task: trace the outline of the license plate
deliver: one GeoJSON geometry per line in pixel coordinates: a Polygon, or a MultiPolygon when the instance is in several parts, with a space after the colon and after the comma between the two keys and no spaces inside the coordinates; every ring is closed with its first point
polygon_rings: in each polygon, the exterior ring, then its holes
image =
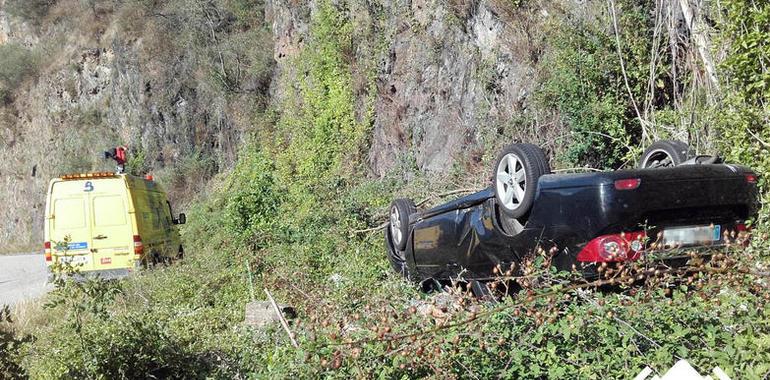
{"type": "Polygon", "coordinates": [[[663,234],[662,241],[664,245],[670,247],[686,245],[695,245],[712,243],[721,239],[721,225],[709,225],[707,226],[698,226],[688,227],[668,228],[663,230],[663,234]]]}
{"type": "Polygon", "coordinates": [[[87,256],[63,256],[59,258],[60,263],[68,263],[71,265],[83,265],[88,264],[89,260],[87,256]]]}

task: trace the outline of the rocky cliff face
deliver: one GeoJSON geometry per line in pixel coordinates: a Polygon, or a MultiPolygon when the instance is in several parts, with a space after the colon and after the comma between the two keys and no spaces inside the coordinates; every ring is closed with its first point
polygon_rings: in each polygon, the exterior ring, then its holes
{"type": "Polygon", "coordinates": [[[3,44],[11,42],[17,42],[29,46],[36,44],[39,38],[30,24],[9,16],[6,10],[6,0],[0,0],[0,44],[3,44]]]}
{"type": "Polygon", "coordinates": [[[209,177],[234,161],[242,133],[249,124],[247,112],[236,108],[256,103],[237,96],[229,97],[187,77],[194,68],[186,67],[183,56],[156,56],[158,41],[150,41],[142,35],[127,35],[109,13],[96,18],[75,3],[61,2],[50,12],[56,12],[57,21],[38,27],[7,15],[0,1],[0,44],[15,44],[41,55],[39,72],[14,89],[12,99],[0,108],[0,203],[0,249],[36,247],[41,239],[45,192],[49,180],[64,173],[114,169],[114,164],[101,158],[103,150],[118,145],[128,145],[134,160],[131,164],[140,171],[150,171],[162,180],[177,202],[183,202],[202,188],[209,177]]]}
{"type": "MultiPolygon", "coordinates": [[[[0,246],[37,243],[41,237],[46,181],[65,172],[111,168],[112,164],[99,158],[102,149],[125,143],[139,159],[135,166],[157,173],[179,201],[198,190],[209,176],[233,162],[241,137],[255,122],[250,110],[261,107],[261,89],[268,85],[272,106],[293,95],[302,75],[292,63],[302,51],[311,34],[313,16],[319,7],[317,1],[267,0],[263,16],[272,41],[261,45],[251,37],[252,29],[239,25],[236,16],[216,9],[179,15],[182,9],[115,8],[85,10],[75,1],[61,1],[49,11],[48,22],[39,28],[3,12],[4,0],[0,0],[0,43],[15,43],[37,50],[43,57],[39,74],[15,89],[13,101],[2,108],[0,158],[0,201],[6,205],[0,209],[0,246]],[[241,73],[242,52],[267,46],[272,52],[272,79],[241,73]],[[198,40],[191,39],[175,46],[162,37],[193,23],[199,16],[202,34],[190,34],[199,39],[211,34],[212,55],[192,54],[198,40]],[[193,165],[207,162],[197,179],[180,178],[180,160],[193,165]],[[221,67],[225,91],[201,77],[221,67]],[[237,37],[246,39],[245,48],[231,54],[222,46],[237,37]],[[228,87],[236,74],[240,75],[235,90],[228,87]],[[239,64],[233,68],[225,67],[228,59],[239,64]]],[[[546,19],[547,12],[536,9],[520,10],[493,0],[398,0],[378,2],[355,0],[338,5],[353,24],[352,47],[348,58],[353,78],[359,119],[372,110],[372,132],[368,163],[373,175],[382,176],[405,167],[441,174],[458,164],[474,166],[489,151],[516,138],[537,142],[549,140],[548,135],[535,135],[515,123],[516,116],[529,105],[528,95],[535,82],[537,49],[541,46],[536,27],[546,19]]]]}
{"type": "MultiPolygon", "coordinates": [[[[443,172],[459,161],[479,160],[486,144],[500,145],[498,141],[488,141],[487,137],[499,135],[525,106],[535,75],[531,51],[538,43],[530,38],[536,22],[511,22],[543,15],[529,11],[511,15],[509,5],[500,7],[493,1],[460,1],[414,0],[410,1],[390,1],[379,4],[353,1],[346,6],[354,16],[357,33],[353,37],[356,49],[354,63],[375,60],[376,92],[374,96],[374,126],[369,161],[372,173],[382,176],[401,164],[414,165],[422,171],[443,172]]],[[[286,71],[282,66],[300,51],[309,29],[308,24],[316,4],[312,1],[300,7],[292,6],[290,1],[274,0],[269,2],[268,11],[276,41],[275,52],[279,76],[286,71]]],[[[534,141],[543,140],[546,136],[532,136],[534,141]]],[[[365,91],[358,91],[359,96],[371,96],[365,91]]],[[[354,71],[362,66],[353,64],[354,71]]],[[[359,78],[366,75],[358,71],[359,78]]]]}

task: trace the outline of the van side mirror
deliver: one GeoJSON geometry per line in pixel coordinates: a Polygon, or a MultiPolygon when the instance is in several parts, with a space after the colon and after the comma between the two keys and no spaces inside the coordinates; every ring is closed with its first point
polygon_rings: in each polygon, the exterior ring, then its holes
{"type": "Polygon", "coordinates": [[[186,217],[185,213],[180,213],[178,219],[173,220],[174,224],[185,224],[186,222],[186,217]]]}

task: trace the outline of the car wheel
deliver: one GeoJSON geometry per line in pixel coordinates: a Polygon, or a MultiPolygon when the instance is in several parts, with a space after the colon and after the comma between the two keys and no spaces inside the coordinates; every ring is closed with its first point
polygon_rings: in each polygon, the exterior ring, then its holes
{"type": "Polygon", "coordinates": [[[674,167],[688,160],[691,154],[689,145],[681,141],[675,140],[661,140],[653,143],[643,154],[639,164],[639,168],[657,168],[674,167]]]}
{"type": "Polygon", "coordinates": [[[506,146],[499,155],[493,167],[493,181],[497,202],[501,210],[510,217],[519,218],[527,215],[533,204],[538,179],[543,175],[551,173],[548,161],[543,151],[537,145],[518,143],[506,146]]]}
{"type": "Polygon", "coordinates": [[[394,247],[399,251],[403,251],[406,247],[409,230],[409,217],[416,212],[416,207],[413,201],[409,199],[396,199],[391,204],[388,230],[394,247]]]}

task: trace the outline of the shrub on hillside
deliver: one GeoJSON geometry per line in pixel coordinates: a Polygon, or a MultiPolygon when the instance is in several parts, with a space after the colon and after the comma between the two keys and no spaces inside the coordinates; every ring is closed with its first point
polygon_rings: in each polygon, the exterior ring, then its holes
{"type": "MultiPolygon", "coordinates": [[[[564,20],[556,21],[549,30],[551,49],[545,53],[540,65],[544,75],[542,86],[536,94],[536,98],[541,107],[556,112],[559,120],[569,131],[569,144],[562,157],[571,165],[587,165],[606,169],[615,168],[633,161],[636,152],[631,152],[632,141],[639,141],[642,129],[635,110],[635,105],[625,85],[627,79],[636,99],[643,99],[644,84],[650,75],[649,57],[651,28],[647,14],[651,9],[651,5],[622,1],[618,6],[618,31],[622,43],[621,50],[626,69],[624,74],[621,64],[611,18],[604,13],[594,22],[564,16],[564,20]]],[[[663,69],[659,68],[656,77],[663,74],[663,69]]]]}
{"type": "Polygon", "coordinates": [[[20,366],[20,350],[22,342],[17,339],[14,332],[9,325],[12,322],[10,314],[10,308],[6,306],[0,310],[0,378],[12,380],[15,379],[22,379],[26,377],[24,369],[20,366]]]}
{"type": "Polygon", "coordinates": [[[231,176],[225,210],[225,228],[241,242],[255,248],[263,246],[277,222],[278,208],[281,202],[280,192],[275,183],[274,174],[274,168],[271,160],[261,151],[252,151],[243,157],[231,176]]]}
{"type": "Polygon", "coordinates": [[[0,98],[7,102],[15,88],[26,78],[37,72],[38,58],[36,54],[30,49],[19,44],[14,43],[0,44],[0,98]]]}
{"type": "MultiPolygon", "coordinates": [[[[728,46],[729,54],[721,66],[726,87],[723,95],[726,101],[711,111],[717,128],[720,149],[731,160],[749,165],[762,174],[770,172],[770,130],[767,126],[770,121],[770,109],[767,105],[770,100],[770,47],[768,43],[770,32],[768,25],[770,18],[770,4],[737,0],[729,0],[722,3],[723,18],[720,27],[725,33],[721,36],[728,46]]],[[[760,176],[760,185],[767,191],[767,179],[760,176]]]]}

